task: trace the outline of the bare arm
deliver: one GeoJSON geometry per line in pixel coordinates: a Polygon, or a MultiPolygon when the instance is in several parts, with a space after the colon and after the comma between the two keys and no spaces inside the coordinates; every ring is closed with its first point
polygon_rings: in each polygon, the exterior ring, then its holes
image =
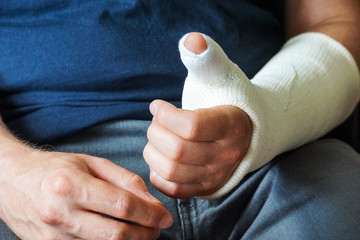
{"type": "Polygon", "coordinates": [[[1,170],[2,168],[0,181],[7,176],[6,175],[6,174],[10,174],[10,172],[13,168],[9,165],[11,161],[9,160],[10,156],[17,157],[14,155],[20,155],[23,151],[30,150],[30,148],[28,147],[20,141],[9,131],[0,116],[0,168],[1,170]]]}
{"type": "Polygon", "coordinates": [[[6,127],[0,118],[0,217],[20,239],[66,239],[75,237],[79,239],[110,239],[129,236],[144,239],[155,239],[159,234],[159,229],[169,226],[172,221],[170,213],[164,208],[160,202],[150,195],[144,183],[140,177],[104,159],[81,154],[77,154],[54,152],[47,152],[31,148],[17,139],[6,127]],[[137,226],[109,219],[98,214],[98,212],[139,223],[137,226]],[[159,223],[164,216],[168,219],[163,222],[159,223]],[[101,232],[97,230],[102,226],[101,232]]]}
{"type": "Polygon", "coordinates": [[[352,54],[356,61],[358,66],[360,66],[360,1],[356,0],[290,0],[286,2],[286,34],[288,38],[290,38],[298,34],[305,32],[318,32],[323,33],[333,38],[343,44],[352,54]]]}

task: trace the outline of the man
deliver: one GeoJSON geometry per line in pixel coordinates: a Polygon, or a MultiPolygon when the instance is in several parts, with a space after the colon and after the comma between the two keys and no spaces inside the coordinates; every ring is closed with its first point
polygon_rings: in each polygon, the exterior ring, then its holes
{"type": "MultiPolygon", "coordinates": [[[[172,227],[162,232],[161,238],[180,239],[236,239],[242,238],[257,239],[338,237],[347,235],[351,239],[358,235],[355,225],[359,210],[354,203],[359,186],[354,170],[359,167],[359,156],[340,142],[319,142],[278,158],[267,164],[275,155],[300,146],[321,136],[347,117],[358,101],[359,82],[356,61],[359,65],[359,2],[349,1],[287,1],[286,6],[286,36],[293,39],[253,79],[251,85],[242,71],[232,65],[215,42],[203,35],[190,34],[180,42],[180,50],[184,63],[189,71],[184,90],[183,103],[186,110],[176,108],[167,102],[157,101],[149,106],[154,117],[148,132],[149,141],[144,150],[144,156],[150,168],[150,178],[153,185],[168,196],[187,200],[178,200],[161,195],[131,170],[148,182],[146,164],[138,157],[146,141],[144,133],[149,123],[145,121],[122,121],[94,127],[69,137],[60,134],[39,143],[51,143],[58,152],[39,151],[27,146],[13,136],[2,123],[1,130],[1,217],[15,234],[23,239],[150,239],[158,237],[161,229],[172,227]],[[230,79],[233,85],[244,86],[251,94],[239,89],[228,98],[211,88],[216,79],[223,81],[230,79]],[[300,57],[302,50],[313,57],[310,65],[322,68],[307,70],[309,62],[298,59],[292,63],[290,56],[293,51],[300,57]],[[332,69],[323,69],[329,64],[341,64],[339,76],[345,76],[343,81],[325,74],[332,69]],[[308,94],[298,94],[303,82],[315,103],[311,106],[297,103],[307,100],[308,94]],[[107,157],[129,170],[117,166],[105,159],[63,152],[79,152],[107,157]],[[204,68],[218,76],[208,84],[204,78],[204,68]],[[333,87],[325,88],[323,76],[329,77],[328,85],[338,87],[335,95],[333,87]],[[317,95],[311,90],[320,85],[325,91],[317,95]],[[290,61],[290,74],[281,68],[290,61]],[[193,89],[198,80],[206,89],[193,89]],[[322,35],[313,34],[294,37],[305,32],[318,32],[322,35]],[[108,215],[126,221],[116,221],[97,213],[108,215]],[[308,80],[309,75],[318,77],[318,82],[308,80]],[[321,52],[312,56],[313,45],[321,52]],[[329,111],[315,112],[324,107],[330,107],[329,111]],[[201,98],[202,94],[215,97],[213,99],[201,98]],[[353,195],[343,196],[349,189],[353,195]],[[152,195],[156,196],[172,214],[156,199],[152,195]],[[211,55],[207,49],[215,49],[211,55]],[[199,100],[194,97],[200,91],[199,100]],[[212,199],[192,198],[196,196],[212,199]],[[237,101],[231,102],[233,95],[237,101]],[[328,58],[324,51],[332,56],[328,58]]],[[[134,14],[138,17],[152,15],[152,8],[144,3],[128,1],[102,12],[99,19],[105,27],[110,21],[117,22],[119,29],[109,27],[105,29],[127,33],[137,30],[126,24],[134,14]]],[[[4,111],[8,126],[30,139],[33,130],[15,122],[17,116],[4,111]]],[[[56,25],[59,15],[63,17],[70,13],[60,4],[54,4],[49,14],[41,15],[42,19],[56,25]]],[[[263,11],[260,2],[232,4],[237,11],[243,4],[259,14],[263,11]]],[[[229,15],[218,14],[229,22],[228,16],[241,22],[242,16],[232,16],[231,4],[221,3],[229,15]]],[[[21,27],[40,27],[34,14],[21,27]]],[[[215,5],[203,3],[202,19],[214,9],[215,5]]],[[[263,40],[271,42],[274,52],[278,42],[272,34],[263,40]]],[[[15,97],[22,85],[18,84],[6,95],[15,97]]],[[[41,101],[40,107],[27,115],[32,116],[46,108],[41,101]]],[[[41,93],[47,94],[51,88],[45,83],[41,93]]],[[[135,42],[136,47],[147,49],[146,43],[135,42]]],[[[121,64],[124,79],[131,76],[121,64]]],[[[150,23],[144,34],[154,34],[150,23]]],[[[250,68],[243,71],[251,78],[254,74],[250,68]]],[[[5,99],[14,105],[21,106],[21,102],[5,99]]],[[[172,99],[165,92],[161,93],[167,101],[172,99]]],[[[154,64],[145,69],[156,70],[158,65],[154,64]]],[[[84,122],[95,117],[83,115],[84,122]]],[[[132,48],[132,44],[128,38],[125,46],[132,48]]],[[[135,79],[134,86],[141,87],[140,81],[135,79]]],[[[3,230],[2,234],[8,238],[10,232],[3,230]]],[[[90,95],[93,88],[86,86],[90,95]]],[[[105,101],[97,95],[98,102],[105,101]]],[[[65,123],[75,127],[75,122],[65,123]]],[[[131,54],[126,60],[132,62],[131,54]]],[[[67,80],[61,83],[66,88],[67,80]]],[[[86,96],[79,100],[88,101],[86,96]]],[[[9,88],[14,87],[6,81],[9,88]]],[[[145,68],[140,60],[141,69],[145,68]]],[[[87,5],[78,5],[86,9],[87,5]]]]}

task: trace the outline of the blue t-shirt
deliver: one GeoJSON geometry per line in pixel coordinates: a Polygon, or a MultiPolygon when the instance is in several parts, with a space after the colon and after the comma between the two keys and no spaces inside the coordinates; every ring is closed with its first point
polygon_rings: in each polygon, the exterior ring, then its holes
{"type": "Polygon", "coordinates": [[[151,101],[158,98],[170,101],[180,108],[183,83],[187,73],[180,59],[177,47],[178,41],[185,33],[196,31],[209,35],[221,45],[231,60],[238,64],[250,78],[277,52],[284,42],[282,22],[282,1],[256,0],[251,1],[239,0],[91,0],[21,0],[19,1],[0,1],[0,113],[6,124],[21,138],[42,144],[67,135],[96,124],[117,119],[152,119],[147,107],[151,101]]]}

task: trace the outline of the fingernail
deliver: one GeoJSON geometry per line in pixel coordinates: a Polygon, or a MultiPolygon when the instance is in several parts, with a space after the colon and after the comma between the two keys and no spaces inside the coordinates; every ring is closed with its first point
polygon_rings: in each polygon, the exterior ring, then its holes
{"type": "Polygon", "coordinates": [[[152,102],[150,105],[150,110],[151,114],[155,117],[155,116],[157,112],[157,106],[156,102],[152,102]]]}
{"type": "Polygon", "coordinates": [[[171,226],[173,222],[173,219],[171,215],[165,214],[167,215],[164,215],[160,221],[158,227],[159,225],[160,230],[161,229],[167,228],[171,226]]]}
{"type": "Polygon", "coordinates": [[[190,51],[196,54],[200,54],[207,50],[207,43],[205,39],[201,34],[196,32],[191,32],[193,33],[188,34],[185,40],[184,41],[184,46],[190,51]]]}

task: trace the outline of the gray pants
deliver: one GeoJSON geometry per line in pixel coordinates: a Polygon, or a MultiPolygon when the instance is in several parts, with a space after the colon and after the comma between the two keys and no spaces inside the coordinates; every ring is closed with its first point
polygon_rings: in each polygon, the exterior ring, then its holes
{"type": "MultiPolygon", "coordinates": [[[[183,239],[188,240],[197,239],[201,240],[208,239],[220,240],[225,239],[263,239],[267,240],[278,239],[360,239],[360,155],[343,142],[331,139],[320,140],[306,145],[295,151],[280,155],[264,167],[246,176],[236,189],[221,198],[209,200],[195,198],[187,200],[178,200],[169,198],[157,191],[149,182],[149,172],[148,167],[142,157],[142,151],[147,141],[146,132],[149,122],[143,121],[122,121],[109,123],[89,129],[63,140],[52,144],[56,151],[83,153],[106,158],[142,176],[152,194],[164,203],[167,208],[173,213],[174,223],[171,228],[163,231],[160,239],[183,239]]],[[[0,239],[17,239],[5,225],[0,221],[0,239]]]]}

